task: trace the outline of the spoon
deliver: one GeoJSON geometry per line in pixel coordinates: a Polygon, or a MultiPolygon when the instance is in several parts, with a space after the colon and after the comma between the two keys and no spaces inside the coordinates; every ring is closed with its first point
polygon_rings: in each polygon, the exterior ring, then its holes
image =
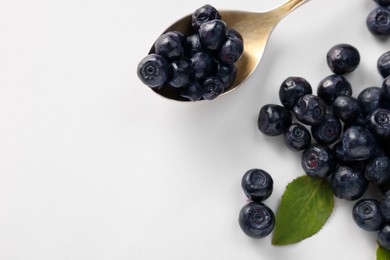
{"type": "MultiPolygon", "coordinates": [[[[244,44],[244,52],[240,60],[236,62],[237,71],[237,75],[234,81],[229,88],[225,89],[221,95],[228,93],[242,85],[250,76],[254,71],[260,61],[269,38],[274,28],[282,19],[284,17],[296,8],[309,0],[289,0],[281,5],[271,10],[264,12],[253,12],[226,10],[222,10],[218,11],[222,18],[230,28],[237,30],[242,36],[244,44]]],[[[166,29],[163,33],[170,31],[179,31],[186,35],[190,35],[194,33],[191,24],[191,15],[188,15],[179,20],[166,29]]],[[[179,95],[170,88],[168,87],[163,87],[159,89],[151,89],[154,91],[164,97],[179,101],[189,101],[179,95]]],[[[154,52],[154,45],[150,50],[149,54],[154,52]]]]}

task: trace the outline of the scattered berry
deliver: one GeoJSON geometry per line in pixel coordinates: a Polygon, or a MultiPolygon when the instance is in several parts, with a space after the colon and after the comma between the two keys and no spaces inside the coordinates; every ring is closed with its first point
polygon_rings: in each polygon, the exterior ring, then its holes
{"type": "Polygon", "coordinates": [[[273,104],[267,104],[262,107],[259,113],[258,120],[258,129],[264,134],[269,136],[273,136],[282,135],[285,131],[290,125],[292,121],[291,113],[288,109],[282,106],[273,104]]]}
{"type": "Polygon", "coordinates": [[[368,16],[366,22],[368,28],[371,33],[377,36],[389,36],[390,34],[390,9],[386,7],[380,6],[378,6],[378,7],[371,11],[368,16]]]}
{"type": "Polygon", "coordinates": [[[299,123],[292,123],[287,129],[284,134],[284,141],[287,147],[291,149],[296,151],[300,151],[305,149],[310,145],[311,141],[311,135],[309,130],[303,125],[299,123]]]}
{"type": "Polygon", "coordinates": [[[378,58],[377,63],[377,68],[380,74],[383,78],[390,76],[390,51],[384,53],[378,58]]]}
{"type": "Polygon", "coordinates": [[[327,62],[330,69],[336,74],[340,75],[349,73],[355,70],[360,62],[360,55],[357,49],[353,46],[349,44],[337,44],[330,49],[327,54],[327,62]]]}
{"type": "Polygon", "coordinates": [[[363,195],[366,190],[368,186],[368,181],[364,177],[362,172],[355,168],[347,166],[339,166],[332,175],[331,180],[331,185],[335,196],[341,199],[354,200],[359,199],[363,195]]]}
{"type": "Polygon", "coordinates": [[[309,125],[313,125],[318,124],[324,119],[326,112],[326,107],[324,103],[318,96],[312,94],[308,94],[298,99],[297,103],[294,105],[293,110],[294,114],[298,121],[304,124],[309,125]]]}
{"type": "Polygon", "coordinates": [[[331,144],[337,141],[339,138],[341,134],[342,130],[342,125],[339,119],[334,115],[330,113],[327,113],[322,121],[318,124],[311,127],[311,132],[313,137],[318,143],[323,144],[331,144]]]}
{"type": "Polygon", "coordinates": [[[379,202],[374,199],[362,199],[355,203],[352,212],[353,218],[356,224],[361,228],[367,231],[377,231],[381,229],[384,225],[385,221],[380,212],[379,207],[379,202]]]}
{"type": "Polygon", "coordinates": [[[269,207],[264,204],[260,202],[249,202],[240,210],[239,217],[239,224],[244,233],[250,237],[258,239],[263,238],[269,235],[272,231],[274,227],[275,223],[275,216],[273,212],[269,207]]]}
{"type": "Polygon", "coordinates": [[[295,104],[297,103],[298,99],[306,95],[307,94],[312,94],[312,88],[308,81],[305,79],[301,77],[287,77],[282,83],[279,89],[279,98],[283,106],[284,106],[289,109],[292,109],[295,104]]]}
{"type": "Polygon", "coordinates": [[[317,144],[313,144],[303,151],[301,159],[301,163],[302,167],[306,174],[312,177],[324,178],[330,175],[333,171],[335,167],[336,163],[331,150],[328,146],[324,145],[317,144]]]}
{"type": "Polygon", "coordinates": [[[250,169],[243,175],[241,185],[244,192],[249,199],[257,202],[261,202],[269,198],[272,193],[273,189],[273,180],[270,174],[265,171],[261,169],[250,169]]]}
{"type": "Polygon", "coordinates": [[[317,91],[317,95],[322,99],[325,104],[330,105],[332,104],[335,99],[339,96],[343,95],[344,96],[351,96],[352,94],[352,87],[348,80],[343,76],[341,75],[332,74],[332,75],[327,76],[321,80],[318,86],[317,91]]]}

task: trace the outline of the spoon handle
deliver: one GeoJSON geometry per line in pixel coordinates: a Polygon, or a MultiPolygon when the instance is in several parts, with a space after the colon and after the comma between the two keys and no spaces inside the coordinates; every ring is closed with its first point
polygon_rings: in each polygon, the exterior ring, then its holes
{"type": "Polygon", "coordinates": [[[278,19],[281,20],[281,19],[292,11],[299,6],[310,0],[289,0],[272,10],[271,11],[274,16],[278,19]]]}

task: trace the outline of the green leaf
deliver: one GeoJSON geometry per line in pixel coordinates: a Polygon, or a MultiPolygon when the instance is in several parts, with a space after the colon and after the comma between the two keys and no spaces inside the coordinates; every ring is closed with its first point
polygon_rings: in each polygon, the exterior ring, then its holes
{"type": "Polygon", "coordinates": [[[390,251],[386,249],[381,246],[378,246],[376,254],[376,259],[379,260],[390,260],[390,251]]]}
{"type": "Polygon", "coordinates": [[[286,245],[295,243],[303,240],[317,233],[323,226],[331,215],[334,204],[334,198],[332,190],[329,183],[324,179],[313,178],[306,175],[297,178],[287,185],[286,189],[282,197],[280,205],[276,213],[275,227],[273,232],[272,245],[286,245]]]}

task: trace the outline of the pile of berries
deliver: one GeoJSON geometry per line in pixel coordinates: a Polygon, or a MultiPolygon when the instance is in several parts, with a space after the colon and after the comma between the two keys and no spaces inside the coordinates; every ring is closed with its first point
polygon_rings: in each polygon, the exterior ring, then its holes
{"type": "Polygon", "coordinates": [[[301,152],[301,165],[306,174],[314,178],[327,178],[336,197],[350,201],[358,200],[353,209],[353,218],[360,227],[366,230],[378,232],[378,243],[390,250],[390,99],[390,52],[385,53],[377,60],[377,68],[383,79],[381,87],[369,87],[362,90],[355,98],[351,86],[345,75],[355,70],[360,62],[360,54],[356,48],[348,44],[339,44],[332,47],[328,52],[326,58],[328,66],[333,73],[320,81],[317,90],[317,94],[313,94],[312,88],[308,81],[301,77],[289,77],[282,82],[279,91],[280,104],[267,104],[261,107],[258,118],[258,129],[267,136],[283,136],[286,146],[291,150],[301,152]],[[362,198],[369,185],[376,185],[385,195],[381,198],[362,198]]]}
{"type": "Polygon", "coordinates": [[[390,0],[374,0],[378,5],[376,8],[369,13],[366,22],[367,26],[370,32],[377,36],[386,37],[390,36],[390,0]]]}
{"type": "Polygon", "coordinates": [[[239,218],[239,224],[244,233],[250,237],[259,239],[268,236],[273,230],[275,223],[275,216],[272,210],[268,206],[263,203],[263,201],[270,197],[273,191],[273,179],[265,170],[253,168],[249,170],[243,175],[241,185],[242,188],[249,201],[246,205],[244,205],[240,211],[239,218]]]}
{"type": "Polygon", "coordinates": [[[194,101],[202,99],[206,100],[210,100],[214,99],[226,90],[234,82],[237,71],[235,64],[241,57],[244,49],[243,40],[240,34],[232,28],[228,27],[217,10],[212,5],[205,5],[194,12],[191,17],[191,32],[189,36],[177,31],[169,31],[161,35],[156,41],[154,45],[154,52],[148,55],[140,61],[137,70],[138,76],[144,84],[152,88],[157,91],[167,92],[186,100],[194,101]]]}

